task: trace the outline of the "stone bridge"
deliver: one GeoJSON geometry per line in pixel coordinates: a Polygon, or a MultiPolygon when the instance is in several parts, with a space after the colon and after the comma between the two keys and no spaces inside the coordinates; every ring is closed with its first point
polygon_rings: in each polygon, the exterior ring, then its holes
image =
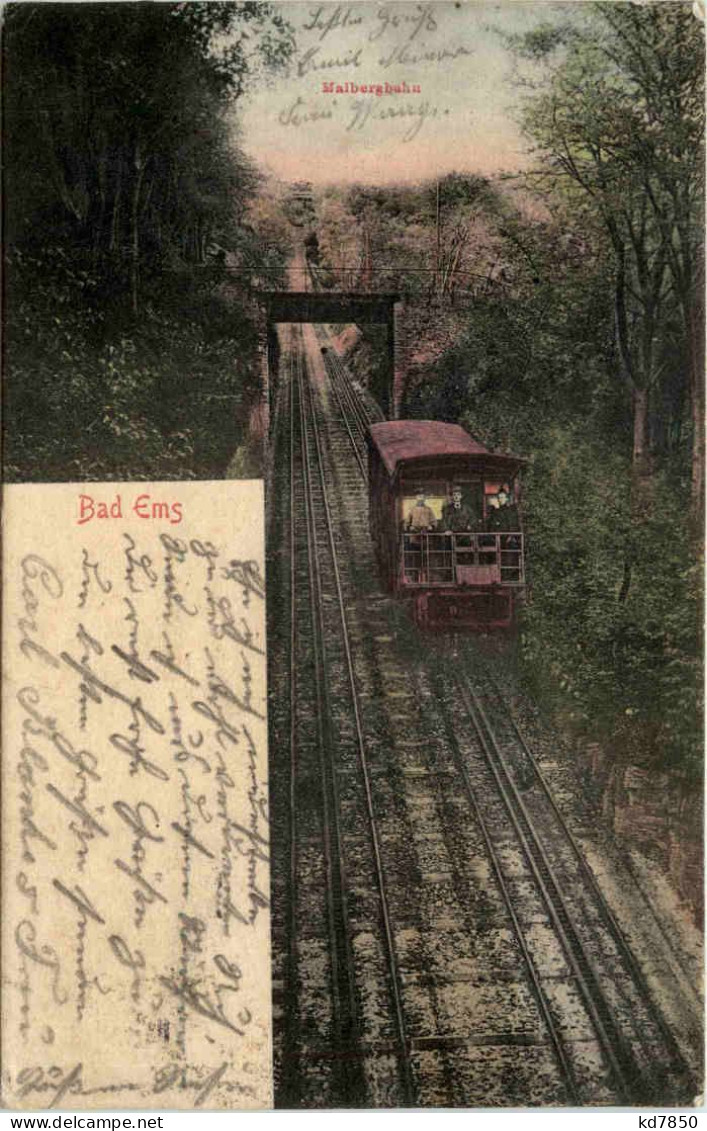
{"type": "Polygon", "coordinates": [[[473,314],[474,302],[453,305],[418,295],[402,295],[395,293],[271,291],[259,293],[261,351],[265,389],[277,372],[277,337],[273,328],[279,322],[303,322],[341,324],[375,324],[385,326],[388,362],[380,387],[369,387],[387,417],[394,419],[404,412],[409,380],[414,384],[418,367],[427,365],[458,341],[473,314]]]}
{"type": "Polygon", "coordinates": [[[396,347],[396,319],[395,308],[400,299],[397,294],[387,293],[318,291],[260,291],[258,297],[262,316],[260,334],[264,369],[264,382],[272,397],[276,380],[278,347],[275,326],[280,323],[374,324],[386,327],[387,354],[389,362],[383,388],[371,389],[387,417],[395,413],[396,360],[400,351],[396,347]]]}

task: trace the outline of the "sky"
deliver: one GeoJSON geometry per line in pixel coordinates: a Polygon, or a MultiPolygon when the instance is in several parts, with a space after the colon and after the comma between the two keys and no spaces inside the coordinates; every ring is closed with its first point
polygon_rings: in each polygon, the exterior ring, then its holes
{"type": "Polygon", "coordinates": [[[558,4],[512,0],[501,3],[449,0],[426,2],[366,0],[344,5],[330,0],[290,0],[274,4],[293,27],[297,49],[287,74],[269,80],[261,79],[238,106],[242,145],[263,169],[284,181],[388,183],[417,181],[455,170],[488,174],[521,168],[527,161],[525,146],[511,112],[516,93],[511,83],[512,61],[495,29],[520,33],[555,15],[558,4]],[[408,91],[380,94],[360,91],[360,87],[385,88],[386,81],[391,87],[407,83],[408,91]],[[359,90],[325,92],[323,84],[343,85],[357,83],[359,90]]]}

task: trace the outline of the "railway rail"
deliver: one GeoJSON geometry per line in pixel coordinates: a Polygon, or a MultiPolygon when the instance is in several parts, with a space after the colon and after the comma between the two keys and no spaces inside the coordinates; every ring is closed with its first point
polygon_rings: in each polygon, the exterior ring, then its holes
{"type": "MultiPolygon", "coordinates": [[[[505,707],[498,691],[483,674],[470,678],[468,648],[465,663],[456,651],[445,675],[454,695],[446,707],[449,738],[454,746],[469,797],[483,823],[499,877],[509,894],[532,881],[545,921],[541,944],[533,943],[532,919],[537,913],[514,912],[517,929],[525,938],[524,948],[537,994],[543,998],[545,1015],[554,1013],[552,981],[561,968],[564,985],[575,997],[574,1017],[603,1064],[602,1074],[620,1104],[686,1102],[697,1093],[697,1082],[652,997],[651,990],[557,805],[536,762],[505,707]],[[548,956],[554,956],[553,973],[547,977],[548,956]],[[508,844],[514,843],[517,849],[508,856],[508,844]]],[[[592,1103],[593,1077],[584,1081],[559,1026],[556,1050],[566,1072],[575,1102],[592,1103]]]]}
{"type": "Polygon", "coordinates": [[[368,479],[368,454],[366,437],[369,426],[375,419],[373,414],[360,395],[356,393],[341,361],[337,354],[330,346],[330,338],[323,328],[318,327],[316,333],[322,347],[325,365],[339,409],[341,420],[349,436],[355,458],[364,481],[368,479]]]}
{"type": "Polygon", "coordinates": [[[271,573],[275,579],[271,693],[273,697],[273,883],[278,1106],[691,1103],[697,1088],[695,1059],[675,1039],[596,882],[494,685],[477,667],[470,644],[460,656],[426,658],[400,609],[370,583],[376,575],[368,531],[361,445],[367,416],[337,356],[314,349],[314,335],[305,361],[302,331],[293,329],[275,417],[276,466],[280,482],[271,503],[271,573]]]}
{"type": "MultiPolygon", "coordinates": [[[[400,1052],[398,1057],[403,1099],[412,1104],[413,1091],[405,1049],[406,1037],[400,999],[400,980],[392,938],[376,818],[361,726],[361,717],[322,458],[321,445],[311,386],[303,378],[301,368],[302,354],[296,343],[291,362],[289,389],[290,450],[290,718],[288,975],[291,986],[299,977],[300,956],[295,945],[300,920],[302,879],[299,862],[305,857],[300,829],[308,836],[318,826],[326,894],[325,920],[328,925],[328,947],[321,960],[327,968],[331,1000],[327,1048],[309,1047],[309,1062],[323,1061],[318,1076],[327,1078],[327,1093],[341,1103],[356,1107],[367,1093],[361,1077],[362,1054],[349,909],[353,901],[349,888],[342,828],[342,806],[336,762],[343,735],[336,727],[334,700],[347,700],[352,728],[346,739],[357,759],[374,862],[379,905],[380,936],[385,949],[390,1000],[400,1052]],[[314,695],[302,694],[302,688],[312,687],[314,695]]],[[[296,1051],[301,1035],[302,993],[296,1010],[291,996],[285,1012],[283,1087],[288,1102],[297,1105],[300,1083],[307,1071],[296,1051]]],[[[311,917],[313,893],[305,897],[305,910],[311,917]]],[[[318,864],[315,845],[313,866],[306,871],[309,878],[318,864]]]]}
{"type": "Polygon", "coordinates": [[[504,761],[507,773],[518,774],[523,780],[521,799],[533,816],[533,825],[543,833],[543,846],[554,845],[558,853],[567,854],[575,867],[577,877],[583,881],[587,899],[593,902],[595,913],[609,934],[663,1041],[667,1058],[689,1087],[696,1087],[696,1078],[688,1064],[695,1064],[699,1075],[702,1070],[702,1020],[704,1004],[693,978],[686,968],[684,959],[658,916],[629,861],[624,858],[621,863],[638,898],[639,915],[650,921],[651,928],[646,935],[654,966],[660,949],[669,959],[662,966],[663,980],[668,974],[676,996],[692,1007],[688,1014],[692,1019],[679,1025],[679,1040],[666,1021],[656,1001],[656,989],[647,976],[628,942],[621,926],[587,860],[584,850],[557,803],[549,782],[508,706],[498,674],[487,664],[482,668],[467,647],[461,650],[461,668],[455,642],[453,646],[455,674],[466,684],[466,690],[493,736],[493,745],[499,759],[504,761]]]}
{"type": "MultiPolygon", "coordinates": [[[[582,873],[603,909],[604,915],[642,986],[646,995],[650,997],[652,992],[645,976],[637,967],[635,958],[628,947],[622,931],[589,865],[579,842],[558,806],[550,785],[517,722],[506,703],[499,675],[488,668],[478,673],[478,661],[467,659],[464,671],[476,670],[475,683],[488,702],[487,715],[490,709],[499,711],[507,741],[517,746],[539,789],[540,795],[550,808],[568,843],[582,873]]],[[[703,1001],[681,954],[675,946],[674,941],[659,918],[629,859],[624,859],[623,864],[655,928],[670,953],[674,976],[680,982],[680,992],[691,1001],[701,1017],[703,1001]]],[[[695,1025],[687,1034],[696,1048],[701,1042],[701,1029],[695,1025]]],[[[666,1040],[672,1041],[672,1034],[666,1034],[666,1040]]]]}

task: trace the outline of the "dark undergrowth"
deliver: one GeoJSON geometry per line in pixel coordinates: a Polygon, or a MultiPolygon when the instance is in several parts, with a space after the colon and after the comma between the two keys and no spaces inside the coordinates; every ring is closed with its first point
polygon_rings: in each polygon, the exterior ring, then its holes
{"type": "Polygon", "coordinates": [[[106,278],[77,259],[58,252],[12,257],[7,282],[4,401],[5,417],[4,470],[7,481],[206,478],[223,476],[233,455],[247,437],[248,412],[258,395],[260,378],[253,305],[231,287],[218,268],[147,281],[137,318],[121,299],[118,285],[113,297],[106,293],[106,278]]]}

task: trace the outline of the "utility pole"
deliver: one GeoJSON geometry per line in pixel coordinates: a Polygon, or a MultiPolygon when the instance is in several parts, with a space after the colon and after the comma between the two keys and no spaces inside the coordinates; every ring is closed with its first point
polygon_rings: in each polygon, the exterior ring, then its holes
{"type": "Polygon", "coordinates": [[[371,287],[372,262],[371,255],[370,231],[367,220],[364,229],[364,258],[363,281],[365,290],[370,291],[371,287]]]}
{"type": "Polygon", "coordinates": [[[435,290],[439,289],[439,278],[441,262],[441,236],[440,213],[440,180],[438,175],[436,186],[436,254],[435,277],[435,290]]]}

